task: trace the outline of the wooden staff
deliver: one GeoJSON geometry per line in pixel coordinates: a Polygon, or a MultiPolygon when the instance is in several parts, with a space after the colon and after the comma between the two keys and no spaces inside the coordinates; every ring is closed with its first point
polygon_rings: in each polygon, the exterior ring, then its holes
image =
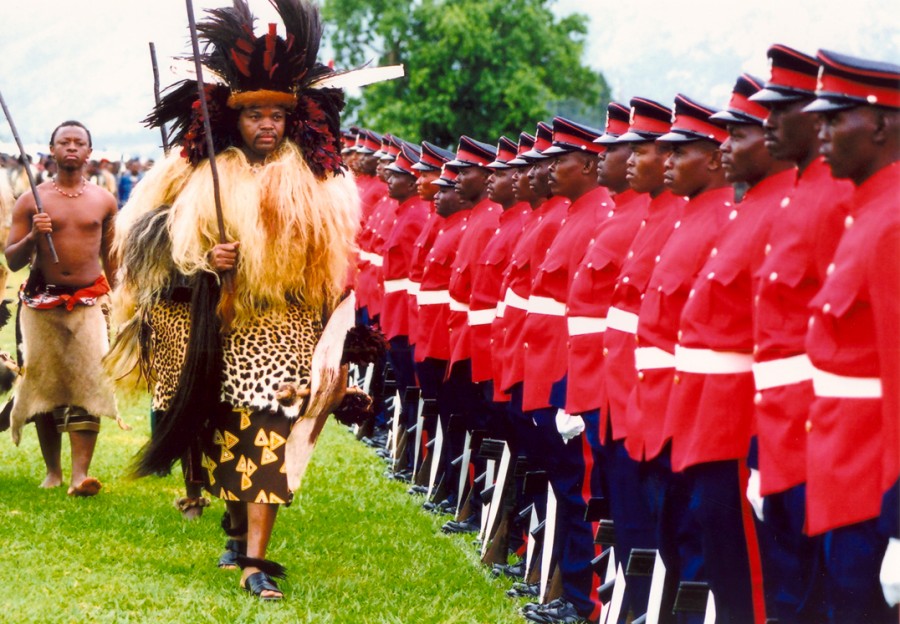
{"type": "MultiPolygon", "coordinates": [[[[32,191],[37,213],[44,213],[42,204],[28,160],[26,152],[6,103],[0,92],[0,104],[9,124],[14,139],[19,149],[23,165],[32,191]]],[[[59,259],[53,243],[51,234],[47,233],[46,236],[48,246],[53,262],[59,264],[59,259]]]]}
{"type": "MultiPolygon", "coordinates": [[[[193,52],[198,93],[205,133],[205,137],[212,179],[219,237],[219,244],[227,243],[220,194],[220,188],[215,156],[215,150],[204,84],[200,57],[199,42],[192,4],[192,0],[186,0],[186,4],[193,52]]],[[[222,285],[224,292],[223,302],[232,302],[234,290],[233,274],[229,271],[222,274],[222,285]]],[[[222,324],[223,330],[228,331],[233,314],[232,304],[222,305],[222,324]]]]}
{"type": "MultiPolygon", "coordinates": [[[[160,84],[158,66],[154,42],[149,42],[149,46],[154,80],[154,95],[156,106],[159,107],[160,101],[160,84]]],[[[167,131],[164,123],[160,125],[160,129],[164,153],[168,153],[169,148],[168,144],[167,131]]]]}

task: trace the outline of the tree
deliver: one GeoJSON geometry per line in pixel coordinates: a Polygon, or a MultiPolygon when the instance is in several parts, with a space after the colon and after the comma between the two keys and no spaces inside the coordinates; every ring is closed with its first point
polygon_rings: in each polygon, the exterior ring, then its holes
{"type": "Polygon", "coordinates": [[[534,132],[536,121],[548,119],[562,107],[570,118],[597,126],[602,123],[610,90],[602,74],[582,65],[587,31],[587,16],[576,14],[558,19],[549,8],[553,0],[411,0],[404,2],[381,0],[325,0],[323,7],[327,36],[339,67],[353,67],[372,60],[374,65],[405,64],[405,78],[366,86],[359,97],[350,98],[347,118],[380,132],[390,132],[413,141],[426,140],[452,147],[463,133],[491,144],[504,134],[516,140],[520,131],[534,132]]]}

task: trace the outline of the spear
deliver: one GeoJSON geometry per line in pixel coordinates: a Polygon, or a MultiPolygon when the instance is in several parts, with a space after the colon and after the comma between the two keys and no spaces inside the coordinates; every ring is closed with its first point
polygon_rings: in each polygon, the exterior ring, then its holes
{"type": "MultiPolygon", "coordinates": [[[[0,104],[9,124],[12,134],[21,154],[21,159],[32,191],[37,213],[44,212],[42,204],[28,160],[26,152],[15,125],[13,119],[1,92],[0,93],[0,104]]],[[[59,259],[52,240],[51,234],[47,233],[46,236],[48,246],[53,262],[59,264],[59,259]]]]}
{"type": "MultiPolygon", "coordinates": [[[[154,42],[149,42],[149,46],[154,80],[154,95],[156,106],[159,107],[160,101],[160,81],[155,46],[154,42]]],[[[168,153],[168,143],[167,132],[164,122],[160,127],[160,128],[164,153],[168,153]]]]}
{"type": "MultiPolygon", "coordinates": [[[[220,194],[220,188],[215,156],[215,150],[205,91],[200,57],[199,42],[192,4],[192,0],[186,0],[186,4],[194,61],[198,94],[205,134],[208,157],[212,179],[219,237],[219,244],[227,243],[220,194]]],[[[222,284],[224,292],[223,302],[229,302],[233,299],[234,285],[231,271],[222,274],[222,284]]],[[[222,305],[222,325],[224,330],[229,329],[233,311],[230,305],[222,305]]]]}

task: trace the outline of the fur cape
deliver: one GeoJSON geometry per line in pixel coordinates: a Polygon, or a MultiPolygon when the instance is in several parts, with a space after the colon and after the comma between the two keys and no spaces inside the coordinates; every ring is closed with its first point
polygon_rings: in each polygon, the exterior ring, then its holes
{"type": "MultiPolygon", "coordinates": [[[[252,166],[239,149],[230,147],[216,156],[227,240],[240,242],[239,259],[235,275],[233,331],[253,326],[255,318],[285,310],[288,305],[301,305],[323,311],[323,320],[329,320],[312,359],[310,395],[300,422],[295,425],[288,443],[288,476],[291,489],[296,490],[335,393],[339,393],[342,345],[353,320],[352,297],[341,302],[355,245],[359,219],[359,198],[352,176],[328,174],[325,179],[315,177],[295,144],[288,140],[261,166],[252,166]]],[[[208,160],[195,167],[176,154],[166,157],[141,181],[118,217],[114,250],[120,262],[119,286],[114,293],[115,322],[120,332],[107,363],[115,379],[135,379],[134,373],[152,385],[152,354],[148,354],[147,325],[149,311],[170,286],[174,276],[217,276],[208,262],[208,253],[219,240],[212,180],[208,160]]]]}
{"type": "MultiPolygon", "coordinates": [[[[358,229],[359,200],[355,183],[349,175],[331,175],[322,181],[315,177],[295,144],[287,139],[262,167],[251,166],[239,148],[228,148],[216,156],[227,240],[240,242],[240,259],[235,277],[235,325],[245,323],[264,310],[283,308],[289,303],[299,303],[315,308],[334,309],[344,289],[358,229]]],[[[121,262],[120,281],[125,287],[116,294],[117,321],[121,322],[134,315],[135,309],[152,303],[166,287],[172,268],[189,277],[203,271],[214,273],[206,254],[219,242],[212,179],[208,160],[195,167],[174,153],[159,163],[140,183],[117,219],[115,251],[121,262]],[[134,249],[123,249],[140,217],[165,205],[170,207],[164,223],[172,249],[169,257],[151,257],[134,249]]]]}
{"type": "Polygon", "coordinates": [[[23,306],[19,312],[22,335],[23,372],[15,389],[11,420],[11,432],[14,443],[18,445],[22,428],[29,419],[38,414],[47,413],[60,406],[78,406],[94,416],[119,420],[113,384],[104,373],[102,360],[109,347],[107,323],[102,309],[103,303],[91,306],[77,306],[70,313],[63,306],[47,310],[36,310],[23,306]]]}

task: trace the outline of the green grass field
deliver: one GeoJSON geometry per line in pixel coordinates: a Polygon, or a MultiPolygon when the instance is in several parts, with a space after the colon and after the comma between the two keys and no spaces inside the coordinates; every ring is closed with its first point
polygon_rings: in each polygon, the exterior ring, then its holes
{"type": "MultiPolygon", "coordinates": [[[[350,624],[506,623],[522,621],[516,610],[522,603],[503,596],[511,582],[493,578],[479,561],[470,536],[445,536],[439,531],[444,518],[422,512],[419,499],[406,494],[406,485],[384,478],[384,463],[334,420],[327,425],[294,505],[280,512],[268,557],[287,566],[289,577],[281,583],[287,598],[280,603],[261,603],[238,588],[239,571],[219,571],[215,565],[225,538],[218,525],[224,507],[216,498],[199,521],[186,523],[172,504],[182,494],[180,474],[134,481],[123,476],[127,465],[149,435],[148,397],[120,398],[120,410],[134,430],[121,432],[111,421],[103,424],[91,472],[105,484],[99,496],[80,500],[66,495],[66,488],[38,489],[44,473],[34,428],[29,425],[18,448],[4,432],[0,446],[0,622],[139,622],[168,623],[219,622],[296,622],[350,624]]],[[[14,342],[12,322],[0,331],[0,347],[10,350],[14,342]]],[[[22,274],[13,277],[6,297],[12,297],[22,274]]],[[[68,478],[68,443],[64,440],[63,464],[68,478]]]]}

